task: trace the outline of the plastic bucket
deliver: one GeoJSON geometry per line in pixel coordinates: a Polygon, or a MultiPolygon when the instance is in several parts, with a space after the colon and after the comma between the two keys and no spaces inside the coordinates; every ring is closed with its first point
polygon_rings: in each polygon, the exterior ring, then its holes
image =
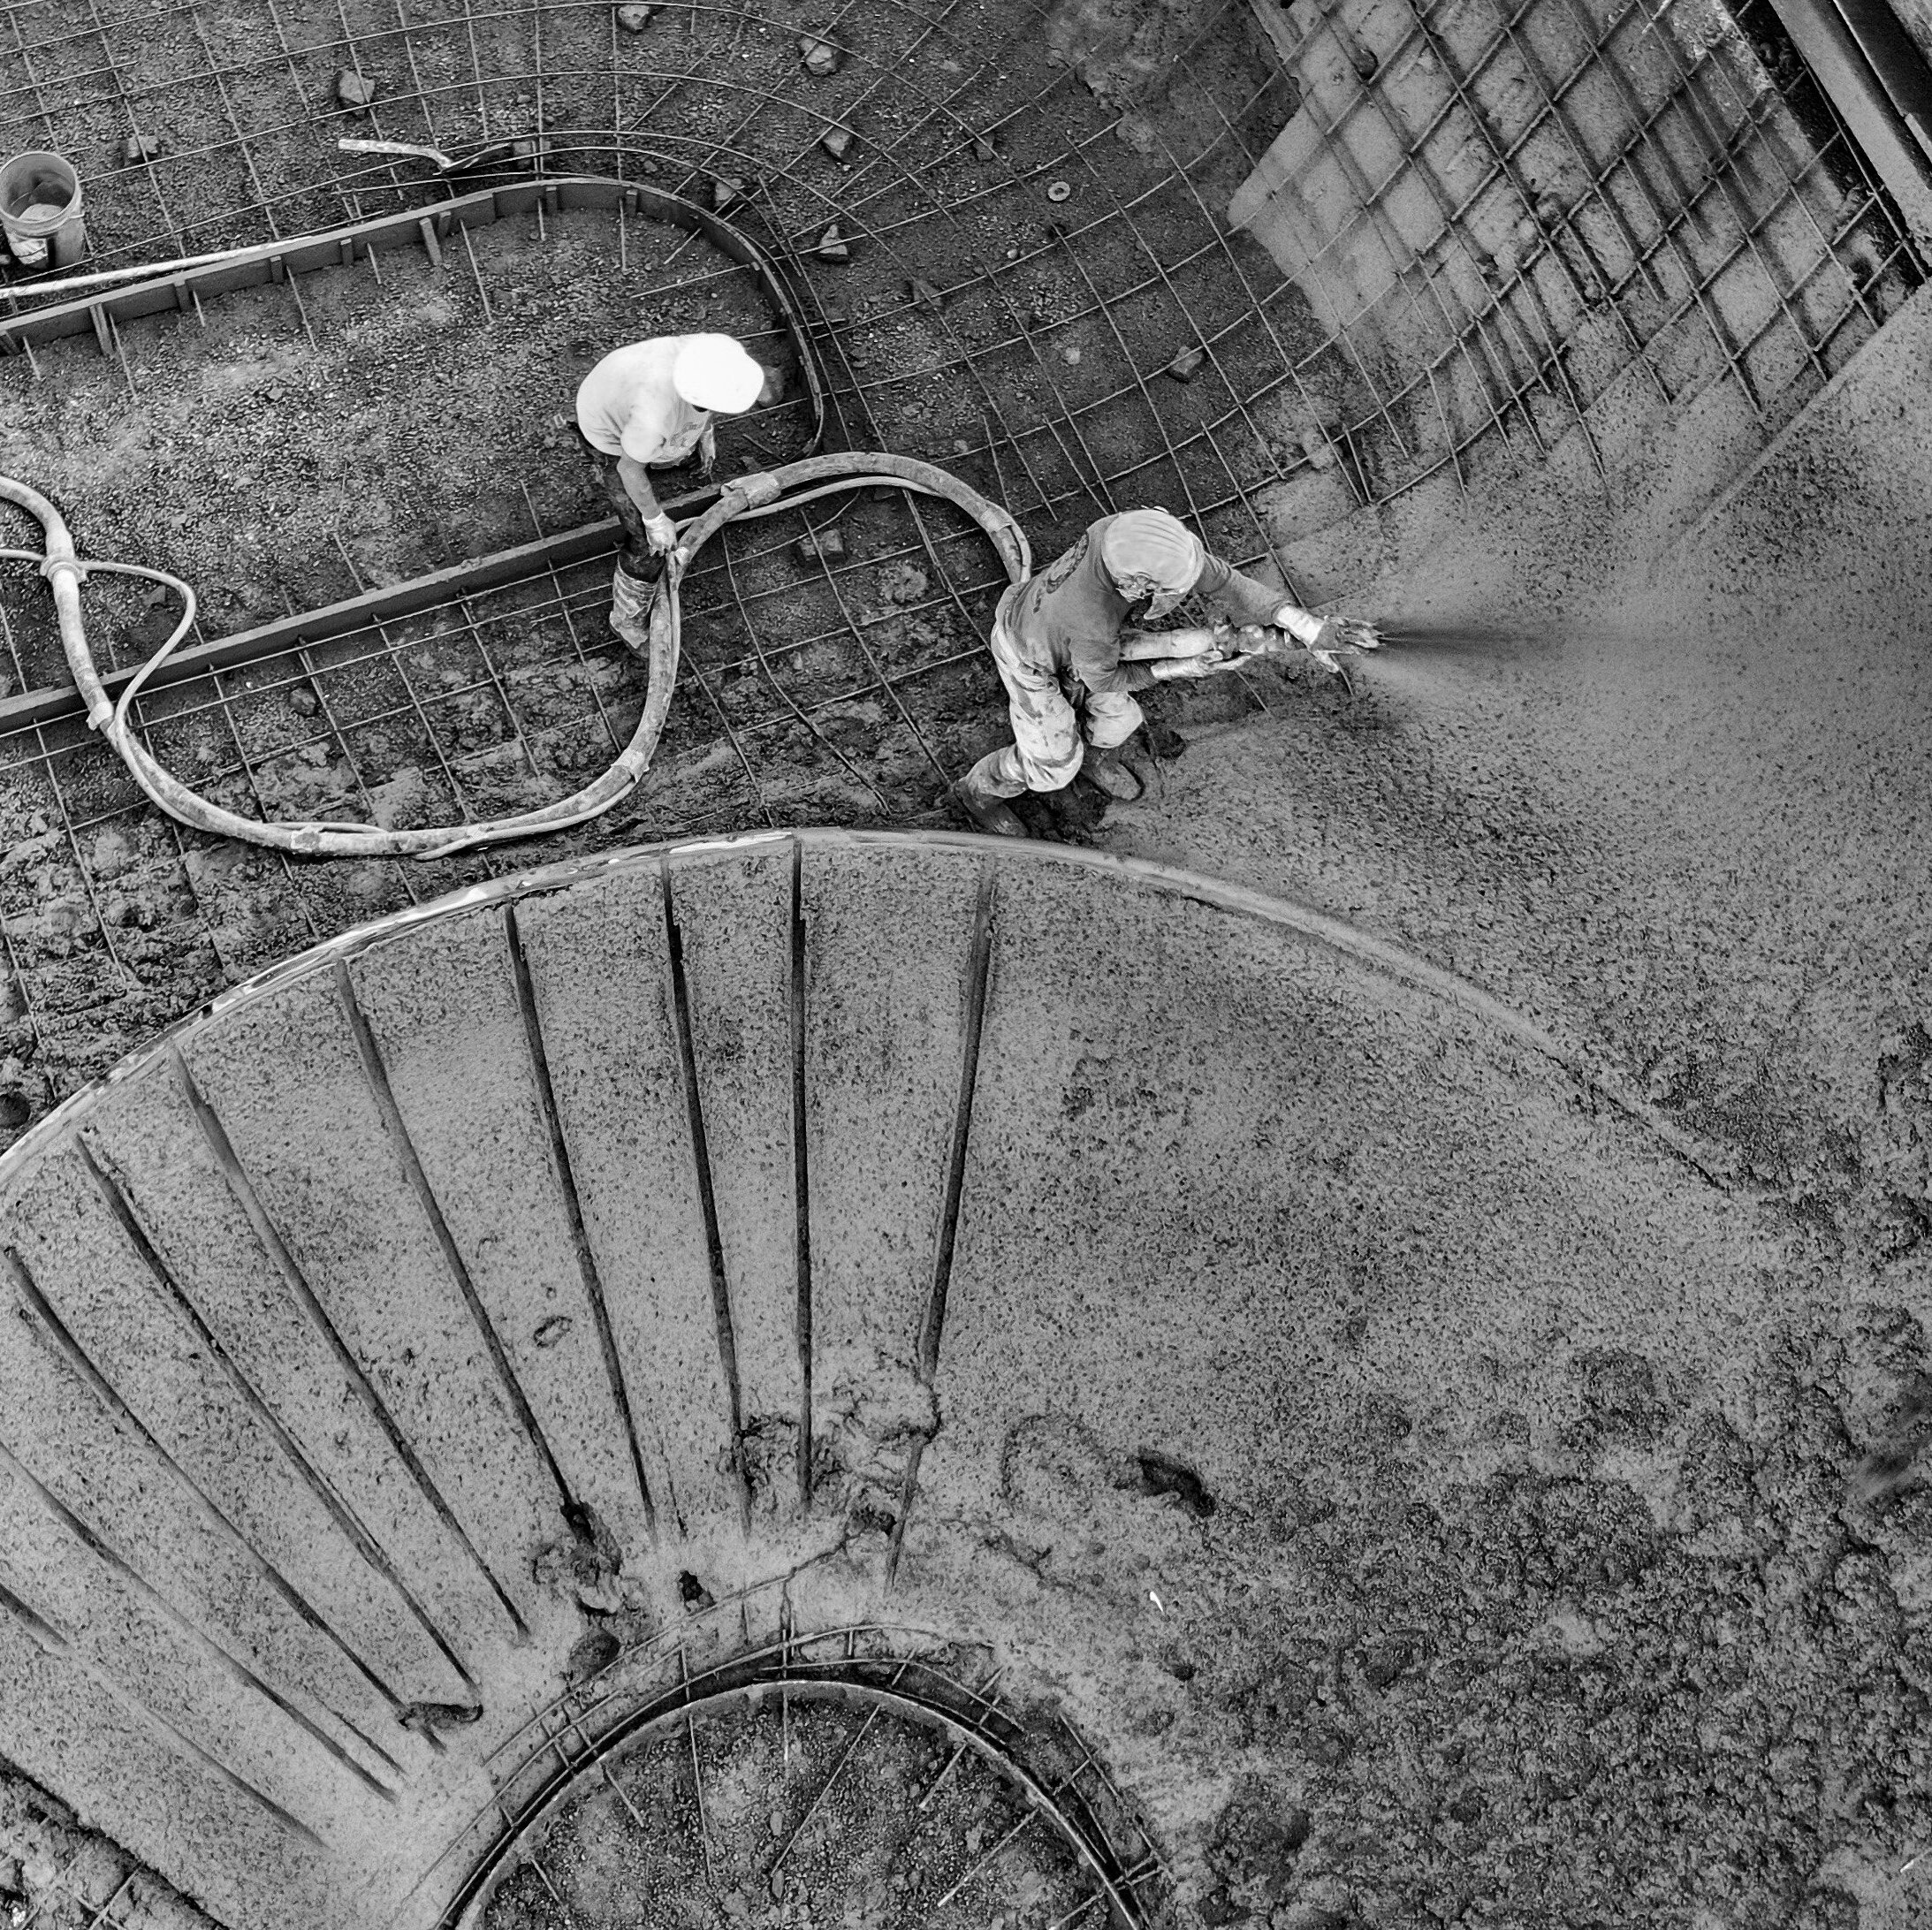
{"type": "Polygon", "coordinates": [[[32,151],[14,156],[0,165],[0,224],[10,239],[47,243],[56,266],[69,267],[86,257],[87,245],[81,212],[82,189],[77,171],[65,158],[49,151],[32,151]]]}

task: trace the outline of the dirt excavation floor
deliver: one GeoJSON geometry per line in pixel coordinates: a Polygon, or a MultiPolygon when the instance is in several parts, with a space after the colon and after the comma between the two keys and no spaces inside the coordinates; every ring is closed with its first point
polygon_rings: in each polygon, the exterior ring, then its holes
{"type": "MultiPolygon", "coordinates": [[[[1102,507],[1164,500],[1244,559],[1266,548],[1266,491],[1349,486],[1296,579],[1398,633],[1352,697],[1300,665],[1146,703],[1162,794],[1107,808],[1085,787],[1023,806],[1039,835],[1198,871],[1326,911],[1484,988],[1652,1108],[1768,1247],[1792,1318],[1698,1373],[1647,1315],[1585,1344],[1555,1315],[1522,1357],[1466,1363],[1453,1338],[1416,1332],[1408,1371],[1488,1388],[1464,1417],[1369,1401],[1266,1506],[1233,1508],[1050,1403],[1010,1440],[1002,1516],[963,1528],[927,1569],[1011,1637],[1030,1686],[1082,1706],[1097,1675],[1132,1687],[1084,1717],[1157,1829],[1179,1880],[1178,1921],[1293,1929],[1902,1930],[1932,1919],[1932,844],[1922,586],[1932,543],[1931,309],[1900,277],[1887,333],[1770,448],[1689,403],[1633,419],[1604,479],[1579,436],[1502,437],[1403,494],[1390,445],[1339,433],[1377,414],[1375,384],[1218,215],[1294,105],[1249,11],[1171,6],[948,9],[937,38],[894,10],[847,10],[862,58],[824,81],[798,78],[797,39],[826,14],[785,1],[754,17],[663,8],[690,116],[647,118],[660,73],[610,110],[610,65],[648,58],[601,6],[522,18],[438,9],[415,73],[385,19],[241,10],[217,27],[160,8],[145,59],[227,74],[248,140],[209,84],[169,124],[123,42],[122,81],[170,142],[149,192],[100,194],[102,248],[156,255],[294,232],[428,197],[387,172],[339,173],[339,131],[461,142],[597,127],[570,155],[717,202],[764,199],[747,232],[792,239],[833,393],[828,444],[926,455],[1011,506],[1044,561],[1102,507]],[[398,105],[353,123],[326,99],[353,33],[398,105]],[[797,110],[712,87],[728,53],[797,110]],[[807,246],[833,218],[871,244],[833,265],[807,246]],[[1210,374],[1160,384],[1170,357],[1208,338],[1210,374]],[[834,112],[859,126],[848,162],[818,145],[834,112]]],[[[628,323],[742,329],[787,366],[787,400],[722,466],[784,460],[807,441],[796,356],[749,274],[666,229],[578,217],[483,234],[476,256],[361,264],[126,331],[112,359],[80,337],[0,379],[0,468],[58,497],[86,553],[171,567],[197,582],[211,638],[594,519],[601,505],[553,412],[628,323]]],[[[336,931],[480,879],[583,850],[774,824],[958,825],[945,785],[1002,734],[997,680],[978,646],[1000,570],[963,520],[876,498],[759,525],[693,579],[684,678],[653,777],[609,819],[549,842],[423,866],[297,864],[170,825],[69,718],[0,736],[4,1139],[221,990],[336,931]]],[[[604,629],[601,564],[156,700],[149,714],[172,765],[237,810],[421,824],[529,806],[588,781],[635,722],[644,678],[604,629]]],[[[935,1847],[909,1850],[897,1792],[935,1767],[927,1738],[896,1733],[807,1883],[761,1895],[668,1837],[635,1853],[678,1873],[679,1914],[635,1918],[570,1810],[552,1827],[562,1881],[499,1892],[488,1923],[915,1924],[1006,1822],[1010,1789],[965,1786],[935,1847]]],[[[208,1920],[58,1799],[0,1765],[0,1926],[175,1930],[208,1920]]],[[[14,97],[11,135],[107,156],[129,130],[78,9],[31,67],[37,101],[87,97],[74,124],[14,97]]],[[[929,1920],[1061,1929],[1076,1892],[1055,1849],[929,1920]]],[[[8,697],[63,679],[48,603],[29,566],[4,566],[8,697]]],[[[134,662],[172,620],[138,592],[89,586],[103,662],[134,662]]],[[[1343,1311],[1305,1333],[1307,1377],[1355,1385],[1365,1326],[1343,1311]]],[[[720,1841],[745,1860],[795,1818],[743,1809],[720,1841]]],[[[826,1713],[809,1747],[835,1753],[851,1725],[826,1713]]],[[[625,1774],[675,1779],[677,1762],[641,1751],[625,1774]]]]}

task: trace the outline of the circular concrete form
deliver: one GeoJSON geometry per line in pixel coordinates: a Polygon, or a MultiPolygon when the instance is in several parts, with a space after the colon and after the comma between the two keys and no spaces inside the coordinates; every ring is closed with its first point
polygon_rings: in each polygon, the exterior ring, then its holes
{"type": "MultiPolygon", "coordinates": [[[[717,1669],[865,1628],[859,1685],[907,1695],[963,1647],[998,1684],[1008,1804],[1014,1774],[1118,1813],[1069,1840],[1091,1877],[1169,1861],[1179,1892],[1276,1881],[1228,1864],[1225,1816],[1258,1774],[1312,1802],[1381,1698],[1437,1670],[1501,1582],[1446,1540],[1449,1596],[1416,1581],[1403,1615],[1364,1608],[1402,1578],[1386,1549],[1320,1587],[1296,1578],[1307,1523],[1343,1521],[1367,1549],[1501,1479],[1576,1617],[1654,1566],[1663,1472],[1631,1406],[1652,1372],[1723,1398],[1797,1305],[1753,1216],[1474,988],[1309,912],[1151,868],[976,840],[806,832],[651,851],[524,875],[348,935],[228,994],[42,1123],[0,1163],[0,1752],[230,1924],[309,1930],[446,1922],[589,1791],[573,1780],[717,1669]],[[1604,1373],[1630,1397],[1558,1468],[1565,1387],[1604,1373]],[[1199,1727],[1183,1705],[1254,1650],[1239,1728],[1199,1727]],[[1078,1725],[1078,1753],[1025,1767],[1042,1708],[1078,1725]]],[[[1269,1812],[1277,1876],[1310,1828],[1293,1805],[1269,1812]]]]}

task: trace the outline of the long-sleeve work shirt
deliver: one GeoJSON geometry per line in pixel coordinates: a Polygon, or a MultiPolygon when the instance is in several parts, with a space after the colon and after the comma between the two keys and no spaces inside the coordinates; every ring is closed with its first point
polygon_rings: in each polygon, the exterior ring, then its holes
{"type": "MultiPolygon", "coordinates": [[[[1023,584],[1009,589],[1001,598],[998,614],[1026,658],[1041,670],[1075,678],[1096,694],[1131,693],[1156,681],[1147,664],[1121,662],[1122,634],[1132,607],[1120,594],[1102,562],[1102,538],[1113,517],[1094,521],[1059,558],[1023,584]]],[[[1320,621],[1295,607],[1282,593],[1242,574],[1210,553],[1192,592],[1221,614],[1240,624],[1270,624],[1285,610],[1295,634],[1319,630],[1320,621]]]]}

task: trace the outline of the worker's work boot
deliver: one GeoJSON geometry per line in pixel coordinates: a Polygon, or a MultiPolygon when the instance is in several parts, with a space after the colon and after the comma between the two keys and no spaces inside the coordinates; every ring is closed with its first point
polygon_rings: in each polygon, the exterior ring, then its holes
{"type": "Polygon", "coordinates": [[[644,657],[649,655],[650,642],[647,616],[653,585],[620,566],[613,571],[612,607],[609,620],[612,630],[635,655],[644,657]]]}
{"type": "Polygon", "coordinates": [[[1116,802],[1131,802],[1139,798],[1145,788],[1139,778],[1126,765],[1117,748],[1104,748],[1088,745],[1077,775],[1116,802]]]}
{"type": "Polygon", "coordinates": [[[1120,747],[1118,755],[1122,764],[1140,785],[1141,798],[1155,801],[1162,800],[1166,794],[1166,779],[1159,762],[1149,750],[1137,741],[1131,741],[1120,747]]]}
{"type": "Polygon", "coordinates": [[[1025,838],[1028,834],[1024,825],[1006,801],[1024,788],[1024,780],[1015,773],[1015,755],[1010,748],[986,755],[951,787],[951,795],[982,832],[999,836],[1025,838]]]}
{"type": "Polygon", "coordinates": [[[1003,800],[982,795],[971,787],[968,779],[961,779],[951,786],[952,798],[968,813],[981,832],[998,836],[1024,838],[1028,835],[1025,825],[1003,800]]]}

